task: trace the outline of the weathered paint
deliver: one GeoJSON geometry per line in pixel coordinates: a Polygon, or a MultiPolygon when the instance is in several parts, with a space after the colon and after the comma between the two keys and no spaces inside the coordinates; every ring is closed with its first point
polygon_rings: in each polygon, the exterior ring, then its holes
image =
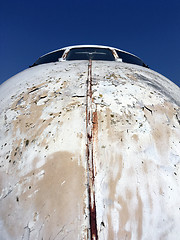
{"type": "Polygon", "coordinates": [[[6,88],[10,92],[8,96],[4,95],[2,89],[1,94],[9,104],[1,105],[1,172],[1,196],[0,209],[1,223],[0,228],[1,232],[0,236],[4,239],[61,239],[67,237],[70,239],[85,239],[87,235],[87,230],[89,222],[87,210],[87,189],[86,156],[86,88],[88,62],[58,65],[53,65],[47,68],[43,66],[38,69],[27,70],[22,78],[17,76],[15,81],[18,86],[11,86],[13,79],[3,85],[1,89],[6,88]],[[26,81],[23,85],[21,81],[26,81]]]}
{"type": "Polygon", "coordinates": [[[174,239],[178,238],[180,224],[179,220],[180,214],[179,202],[180,198],[180,191],[179,187],[180,181],[179,175],[180,153],[180,127],[176,117],[180,107],[174,103],[179,101],[175,91],[179,91],[178,87],[174,87],[174,92],[169,93],[174,86],[164,78],[153,71],[126,65],[108,64],[104,64],[95,62],[92,67],[93,71],[93,85],[92,89],[94,102],[97,106],[98,124],[96,148],[96,155],[94,155],[94,162],[96,165],[95,188],[96,195],[97,223],[99,239],[174,239]]]}
{"type": "Polygon", "coordinates": [[[45,64],[26,70],[5,82],[0,89],[1,112],[0,127],[1,156],[0,165],[0,232],[1,239],[108,239],[178,239],[180,232],[180,129],[179,88],[160,74],[142,67],[118,62],[89,61],[73,61],[45,64]]]}
{"type": "Polygon", "coordinates": [[[94,179],[95,181],[94,166],[94,158],[93,160],[94,154],[93,155],[94,146],[94,125],[95,127],[94,118],[93,102],[92,93],[92,62],[90,59],[88,66],[88,70],[87,89],[87,100],[86,109],[87,117],[86,115],[87,129],[87,162],[88,170],[87,168],[88,182],[88,190],[89,208],[90,228],[90,239],[94,240],[98,239],[97,231],[96,212],[96,207],[95,190],[94,179]]]}

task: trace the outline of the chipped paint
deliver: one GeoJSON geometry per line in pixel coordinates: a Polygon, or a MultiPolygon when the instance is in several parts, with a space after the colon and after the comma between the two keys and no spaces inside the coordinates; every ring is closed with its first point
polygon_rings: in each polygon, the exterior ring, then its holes
{"type": "MultiPolygon", "coordinates": [[[[179,106],[175,104],[179,99],[172,93],[170,98],[166,86],[166,82],[164,82],[164,88],[160,90],[148,84],[139,78],[134,83],[134,78],[129,77],[129,72],[134,71],[136,76],[138,71],[137,67],[129,67],[126,65],[116,65],[109,63],[103,68],[101,63],[93,63],[93,73],[96,77],[94,84],[97,91],[94,91],[94,101],[97,105],[98,119],[98,141],[97,156],[93,160],[97,163],[95,180],[97,205],[97,223],[99,239],[163,239],[165,235],[167,239],[176,239],[179,226],[178,220],[179,214],[178,200],[180,179],[176,174],[176,168],[179,173],[179,157],[178,164],[174,166],[171,155],[173,151],[175,155],[180,156],[179,148],[180,146],[180,128],[176,116],[179,106]],[[154,230],[149,233],[149,226],[154,230]],[[173,206],[174,211],[170,211],[173,206]],[[175,97],[175,101],[171,100],[175,97]]],[[[156,77],[155,84],[159,77],[159,85],[163,77],[149,70],[138,70],[146,74],[150,73],[149,79],[153,82],[152,76],[156,77]]],[[[174,91],[180,91],[175,86],[174,91]]]]}
{"type": "Polygon", "coordinates": [[[62,62],[45,64],[26,70],[10,79],[1,85],[0,92],[0,127],[0,235],[2,239],[103,239],[177,239],[180,234],[179,222],[180,212],[180,126],[179,122],[180,103],[179,99],[180,91],[178,87],[161,75],[149,69],[121,62],[85,61],[62,62]]]}
{"type": "Polygon", "coordinates": [[[88,170],[87,168],[88,182],[88,192],[90,223],[90,239],[95,240],[99,239],[98,238],[97,232],[96,213],[96,207],[95,190],[94,181],[95,177],[94,168],[94,140],[96,132],[96,131],[95,127],[97,123],[97,119],[94,118],[96,111],[95,113],[93,109],[92,88],[92,62],[90,59],[88,67],[87,92],[87,103],[86,108],[87,106],[86,113],[86,118],[87,124],[86,122],[87,128],[87,162],[88,170]]]}

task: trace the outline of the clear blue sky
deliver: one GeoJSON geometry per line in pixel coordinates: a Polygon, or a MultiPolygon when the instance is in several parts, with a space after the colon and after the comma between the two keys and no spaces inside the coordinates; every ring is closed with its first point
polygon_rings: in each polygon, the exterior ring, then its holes
{"type": "Polygon", "coordinates": [[[65,46],[77,44],[99,44],[113,46],[127,51],[133,53],[139,57],[154,70],[162,74],[167,77],[180,87],[180,0],[154,0],[150,1],[142,0],[90,0],[59,0],[41,1],[2,0],[0,4],[0,83],[1,83],[17,73],[25,69],[35,61],[40,56],[48,52],[65,46]]]}

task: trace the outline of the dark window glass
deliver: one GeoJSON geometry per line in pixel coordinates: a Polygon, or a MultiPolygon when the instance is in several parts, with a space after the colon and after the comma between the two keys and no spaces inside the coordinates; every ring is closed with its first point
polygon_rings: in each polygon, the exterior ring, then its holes
{"type": "Polygon", "coordinates": [[[58,51],[51,53],[48,54],[39,58],[33,65],[34,66],[46,63],[55,62],[57,62],[59,58],[61,58],[64,52],[64,50],[59,50],[61,51],[58,51]]]}
{"type": "Polygon", "coordinates": [[[116,50],[117,53],[120,59],[121,57],[122,61],[122,62],[134,64],[142,66],[146,66],[145,65],[142,60],[137,57],[134,56],[130,54],[116,50]]]}
{"type": "Polygon", "coordinates": [[[96,48],[90,47],[92,48],[74,48],[70,50],[67,56],[66,60],[90,60],[88,59],[97,60],[110,61],[114,61],[115,59],[113,55],[111,50],[110,49],[100,48],[96,48]]]}

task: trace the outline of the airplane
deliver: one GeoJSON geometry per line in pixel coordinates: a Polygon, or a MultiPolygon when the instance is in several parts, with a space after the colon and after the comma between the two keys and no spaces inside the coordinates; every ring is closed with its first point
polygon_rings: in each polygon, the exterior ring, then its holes
{"type": "Polygon", "coordinates": [[[112,47],[96,45],[77,45],[59,49],[41,56],[38,60],[27,69],[10,78],[0,86],[0,111],[1,115],[0,134],[0,233],[0,239],[11,240],[82,239],[101,240],[118,239],[178,239],[180,234],[179,220],[180,216],[180,96],[180,88],[162,75],[152,70],[138,57],[128,52],[112,47]]]}

